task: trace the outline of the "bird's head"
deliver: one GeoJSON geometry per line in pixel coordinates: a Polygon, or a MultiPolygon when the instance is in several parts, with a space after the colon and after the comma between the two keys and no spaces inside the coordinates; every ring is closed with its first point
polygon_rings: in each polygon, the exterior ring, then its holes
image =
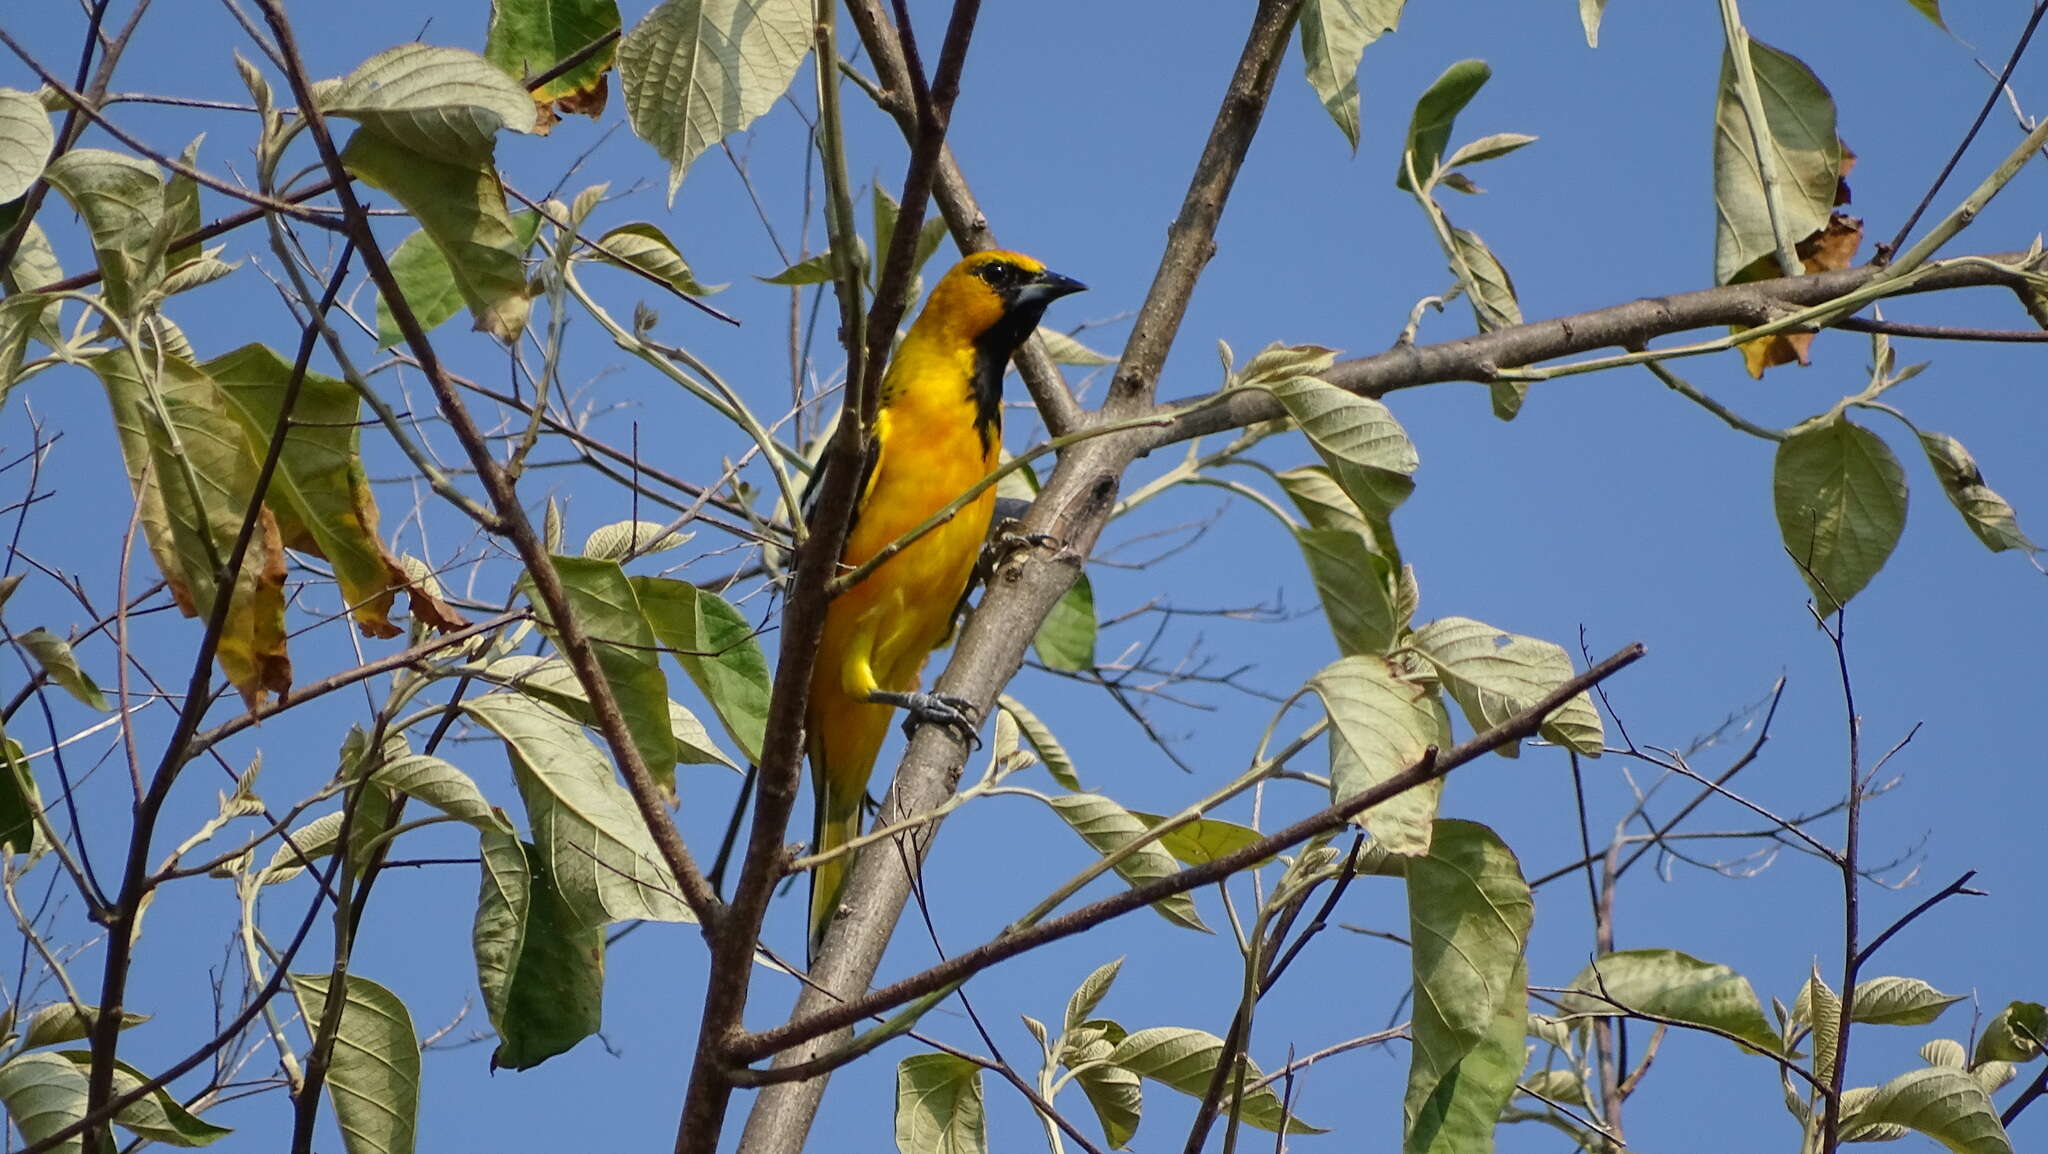
{"type": "Polygon", "coordinates": [[[953,338],[988,351],[1004,361],[1035,330],[1047,306],[1060,297],[1085,289],[1085,284],[1047,269],[1042,262],[1018,252],[990,250],[968,256],[948,271],[931,293],[919,323],[941,325],[953,338]]]}

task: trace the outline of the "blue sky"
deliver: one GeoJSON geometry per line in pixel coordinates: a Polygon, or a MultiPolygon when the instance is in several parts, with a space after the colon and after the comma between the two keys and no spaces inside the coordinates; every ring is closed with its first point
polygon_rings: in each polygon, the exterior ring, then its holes
{"type": "MultiPolygon", "coordinates": [[[[1707,285],[1712,273],[1711,127],[1720,30],[1715,4],[1612,3],[1598,50],[1588,50],[1568,0],[1414,0],[1399,33],[1368,49],[1361,73],[1363,142],[1353,157],[1289,59],[1160,389],[1169,398],[1215,388],[1217,338],[1245,356],[1273,340],[1371,352],[1391,344],[1415,302],[1450,283],[1423,217],[1391,179],[1412,100],[1450,62],[1479,56],[1495,76],[1462,117],[1456,139],[1515,130],[1542,140],[1477,174],[1488,195],[1447,205],[1501,256],[1532,319],[1707,285]]],[[[1422,618],[1458,614],[1601,654],[1640,638],[1651,656],[1613,684],[1612,700],[1638,742],[1679,747],[1789,679],[1770,745],[1738,783],[1757,803],[1786,814],[1823,807],[1842,793],[1844,717],[1832,650],[1813,625],[1770,513],[1770,445],[1735,433],[1637,369],[1538,384],[1517,422],[1495,421],[1480,386],[1435,385],[1390,400],[1423,458],[1416,493],[1395,524],[1423,588],[1422,618]]],[[[2039,748],[2023,731],[2040,706],[2043,577],[2018,556],[1985,553],[1947,504],[1899,427],[1874,425],[1904,459],[1914,498],[1898,554],[1849,611],[1849,647],[1868,750],[1922,729],[1891,766],[1903,780],[1866,811],[1865,853],[1914,886],[1866,889],[1865,924],[1880,927],[1965,869],[1990,896],[1949,903],[1891,943],[1873,967],[1980,997],[1986,1016],[2012,998],[2040,999],[2039,748]]],[[[1092,286],[1054,309],[1053,324],[1110,321],[1086,340],[1113,350],[1142,294],[1243,35],[1242,4],[989,4],[968,65],[951,141],[999,236],[1092,286]]],[[[610,952],[605,1037],[527,1074],[488,1074],[489,1043],[428,1054],[421,1149],[557,1149],[603,1139],[647,1149],[670,1141],[695,1027],[703,950],[687,927],[647,927],[610,952]]],[[[1751,0],[1744,13],[1755,35],[1806,60],[1835,93],[1842,137],[1859,153],[1853,209],[1888,239],[1975,114],[1989,83],[1970,56],[2002,64],[2024,7],[1953,4],[1954,40],[1895,0],[1751,0]]],[[[660,162],[623,128],[617,99],[605,119],[500,146],[507,177],[527,191],[549,187],[577,153],[598,146],[574,182],[638,189],[598,221],[656,220],[744,326],[732,330],[662,304],[661,339],[691,347],[769,412],[786,393],[785,293],[753,281],[780,268],[731,165],[709,153],[666,207],[660,162]]],[[[1111,528],[1104,544],[1215,517],[1188,549],[1146,570],[1090,569],[1106,617],[1155,599],[1182,609],[1284,605],[1277,624],[1182,617],[1160,643],[1169,658],[1193,650],[1282,696],[1335,656],[1293,546],[1266,515],[1193,488],[1111,528]]],[[[1788,1003],[1813,963],[1839,974],[1839,878],[1820,862],[1790,853],[1741,881],[1686,866],[1632,875],[1616,909],[1620,947],[1668,946],[1731,965],[1788,1003]]],[[[1139,914],[978,977],[968,992],[1012,1062],[1036,1066],[1017,1013],[1055,1020],[1071,988],[1100,962],[1129,955],[1104,1012],[1128,1025],[1226,1027],[1241,971],[1229,934],[1200,939],[1139,914]]],[[[1137,809],[1167,810],[1241,771],[1271,706],[1230,690],[1196,691],[1203,710],[1150,706],[1194,777],[1174,767],[1099,691],[1027,670],[1012,686],[1071,746],[1085,781],[1137,809]]],[[[1923,426],[1961,438],[2037,536],[2048,531],[2041,354],[2030,347],[1900,344],[1901,360],[1934,364],[1890,398],[1923,426]]],[[[116,526],[130,507],[99,391],[83,374],[51,372],[18,392],[0,418],[5,457],[27,448],[30,412],[63,434],[24,541],[112,603],[116,526]]],[[[928,877],[948,952],[974,944],[1087,861],[1087,849],[1034,802],[1000,797],[949,821],[928,877]]],[[[457,866],[396,872],[381,884],[355,968],[401,992],[424,1033],[476,1000],[468,943],[475,871],[457,866]]],[[[1769,1066],[1710,1038],[1671,1038],[1629,1112],[1630,1140],[1645,1149],[1735,1148],[1793,1139],[1769,1066]]],[[[1262,1010],[1252,1052],[1265,1065],[1386,1024],[1406,986],[1406,954],[1381,940],[1329,933],[1262,1010]]],[[[188,882],[151,910],[131,1006],[159,1015],[122,1049],[142,1069],[173,1060],[210,1019],[206,974],[223,964],[233,900],[223,886],[188,882]]],[[[571,380],[587,379],[598,431],[675,473],[704,477],[745,444],[578,322],[571,380]]],[[[1553,751],[1468,767],[1450,781],[1443,812],[1492,824],[1536,876],[1577,853],[1567,764],[1553,751]]],[[[151,14],[116,88],[240,100],[228,52],[242,37],[218,7],[181,2],[151,14]]],[[[1689,380],[1761,423],[1786,426],[1863,387],[1868,339],[1828,333],[1809,366],[1750,381],[1732,353],[1679,365],[1689,380]]],[[[1405,1051],[1335,1058],[1300,1081],[1299,1111],[1336,1134],[1293,1141],[1304,1152],[1396,1141],[1405,1051]]],[[[341,730],[367,707],[348,694],[233,743],[231,765],[264,750],[266,798],[296,798],[328,779],[341,730]]],[[[331,76],[420,31],[423,6],[364,0],[294,12],[313,70],[331,76]]],[[[204,354],[296,333],[274,291],[251,266],[174,308],[204,354]]],[[[834,1079],[817,1148],[887,1149],[896,1047],[834,1079]]],[[[734,142],[785,237],[796,229],[803,126],[785,105],[734,142]]],[[[1583,885],[1571,878],[1540,891],[1530,964],[1537,984],[1566,984],[1591,949],[1583,885]]],[[[126,106],[120,120],[169,152],[204,130],[203,163],[251,176],[249,125],[216,114],[126,106]]],[[[2035,167],[1961,237],[1955,252],[2022,249],[2040,228],[2046,177],[2035,167]]],[[[1932,1028],[1859,1033],[1851,1082],[1870,1085],[1907,1069],[1921,1041],[1968,1031],[1968,1002],[1932,1028]]],[[[1917,322],[2026,327],[2009,294],[1981,292],[1898,302],[1886,315],[1917,322]]],[[[540,472],[525,492],[568,499],[570,538],[631,514],[625,495],[567,472],[540,472]]],[[[127,785],[117,754],[86,784],[87,838],[104,875],[116,863],[127,785]]],[[[901,140],[851,92],[854,177],[901,181],[901,140]]],[[[44,60],[73,60],[81,19],[69,5],[38,5],[7,19],[44,60]]],[[[715,839],[734,781],[686,769],[681,823],[693,846],[715,839]]],[[[219,1111],[239,1132],[216,1149],[267,1150],[289,1114],[275,1093],[219,1111]]],[[[81,625],[77,602],[33,578],[8,608],[10,628],[81,625]]],[[[2019,137],[2001,107],[1933,210],[1946,211],[2019,137]]],[[[994,1082],[987,1089],[993,1149],[1030,1149],[1043,1138],[1023,1102],[994,1082]]],[[[1188,1103],[1150,1086],[1136,1150],[1178,1146],[1188,1103]]],[[[225,775],[202,763],[176,795],[165,838],[209,816],[225,775]]],[[[434,4],[426,41],[481,48],[484,4],[434,4]]],[[[1596,840],[1629,802],[1621,760],[1587,765],[1596,840]]],[[[1399,890],[1359,884],[1341,917],[1372,928],[1404,928],[1399,890]]],[[[513,794],[499,747],[477,740],[447,753],[508,806],[513,794]]],[[[461,372],[502,374],[503,357],[452,324],[436,335],[461,372]]],[[[337,630],[295,648],[302,681],[355,661],[337,630]]],[[[136,622],[138,644],[181,655],[199,626],[163,615],[136,622]]],[[[901,975],[931,960],[931,945],[908,924],[884,971],[901,975]]],[[[2035,59],[2013,81],[2029,110],[2048,115],[2048,66],[2035,59]]],[[[794,952],[804,903],[798,891],[778,903],[768,932],[794,952]]],[[[638,285],[602,271],[587,278],[616,316],[630,310],[638,285]]],[[[1424,320],[1422,341],[1464,336],[1472,321],[1463,304],[1424,320]]],[[[789,987],[763,975],[749,1021],[778,1021],[789,987]]],[[[66,211],[47,211],[68,270],[87,263],[66,211]]],[[[423,833],[416,856],[473,853],[464,833],[423,833]]],[[[951,1042],[982,1048],[950,1005],[926,1024],[951,1042]]],[[[266,909],[275,936],[302,910],[303,882],[266,909]]],[[[1552,1133],[1507,1129],[1502,1150],[1557,1150],[1552,1133]]],[[[1734,806],[1710,802],[1695,828],[1750,828],[1734,806]]],[[[1148,617],[1104,634],[1105,657],[1146,638],[1148,617]]],[[[1268,812],[1307,813],[1313,796],[1274,791],[1268,812]]],[[[453,549],[460,526],[430,518],[432,551],[453,549]]],[[[1302,464],[1311,450],[1289,437],[1265,457],[1302,464]]],[[[109,685],[113,651],[99,644],[84,660],[109,685]]],[[[151,710],[138,734],[162,740],[167,711],[151,710]]],[[[388,530],[411,497],[384,487],[388,530]]],[[[393,454],[372,445],[372,475],[395,474],[393,454]]],[[[495,597],[511,573],[501,562],[477,592],[495,597]]],[[[2015,1127],[2019,1145],[2048,1124],[2035,1111],[2015,1127]]],[[[722,573],[732,559],[713,555],[683,575],[722,573]]],[[[944,8],[919,5],[935,46],[944,8]]],[[[1008,439],[1021,450],[1034,429],[1017,414],[1008,439]]],[[[34,87],[10,58],[0,84],[34,87]]],[[[253,234],[229,248],[271,260],[253,234]]],[[[60,726],[89,718],[57,701],[60,726]]],[[[1074,1091],[1060,1103],[1093,1127],[1074,1091]]]]}

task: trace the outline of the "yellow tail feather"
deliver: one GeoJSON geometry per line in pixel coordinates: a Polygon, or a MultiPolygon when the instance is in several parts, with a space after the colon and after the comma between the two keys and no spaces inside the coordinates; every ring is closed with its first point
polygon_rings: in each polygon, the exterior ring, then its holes
{"type": "MultiPolygon", "coordinates": [[[[808,958],[814,962],[823,939],[826,928],[837,909],[853,856],[847,855],[813,867],[809,917],[808,958]]],[[[828,797],[829,790],[821,790],[818,801],[813,842],[813,853],[826,853],[843,845],[861,833],[861,792],[855,792],[851,798],[828,797]]]]}

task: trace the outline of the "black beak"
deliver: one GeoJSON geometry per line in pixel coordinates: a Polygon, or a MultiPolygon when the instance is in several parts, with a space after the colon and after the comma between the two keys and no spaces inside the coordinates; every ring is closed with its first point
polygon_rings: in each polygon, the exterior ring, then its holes
{"type": "Polygon", "coordinates": [[[1085,290],[1087,286],[1081,282],[1046,269],[1016,290],[1015,306],[1037,305],[1041,307],[1060,297],[1085,290]]]}

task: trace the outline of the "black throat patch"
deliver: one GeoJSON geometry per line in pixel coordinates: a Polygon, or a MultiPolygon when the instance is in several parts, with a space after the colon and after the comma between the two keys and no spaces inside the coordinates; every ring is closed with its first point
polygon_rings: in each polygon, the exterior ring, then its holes
{"type": "Polygon", "coordinates": [[[976,406],[975,423],[985,455],[1000,436],[1002,424],[1003,379],[1013,354],[1037,328],[1048,302],[1031,303],[1010,308],[974,342],[975,357],[970,392],[976,406]]]}

